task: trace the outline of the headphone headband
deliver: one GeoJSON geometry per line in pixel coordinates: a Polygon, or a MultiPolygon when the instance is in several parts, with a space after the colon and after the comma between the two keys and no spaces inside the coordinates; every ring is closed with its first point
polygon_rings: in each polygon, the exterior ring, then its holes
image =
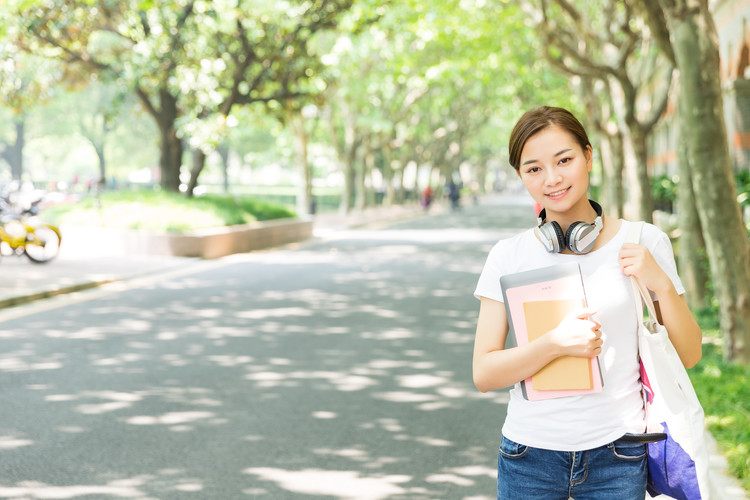
{"type": "Polygon", "coordinates": [[[572,223],[564,235],[559,224],[555,220],[545,224],[546,216],[546,209],[541,210],[538,217],[538,226],[533,232],[549,252],[561,252],[567,248],[576,254],[585,254],[592,250],[597,238],[603,227],[603,212],[601,206],[593,200],[589,201],[597,216],[594,223],[579,221],[572,223]]]}
{"type": "MultiPolygon", "coordinates": [[[[592,225],[600,230],[601,230],[603,226],[602,215],[603,217],[603,212],[602,208],[596,201],[589,199],[590,204],[595,211],[597,215],[596,219],[592,225]]],[[[543,208],[540,212],[537,218],[538,226],[541,226],[545,222],[546,216],[546,209],[543,208]]]]}

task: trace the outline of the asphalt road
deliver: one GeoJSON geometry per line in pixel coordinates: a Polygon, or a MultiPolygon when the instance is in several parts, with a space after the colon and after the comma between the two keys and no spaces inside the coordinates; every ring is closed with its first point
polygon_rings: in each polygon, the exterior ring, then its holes
{"type": "Polygon", "coordinates": [[[497,239],[534,223],[530,205],[508,204],[473,207],[376,228],[339,232],[305,244],[206,262],[196,262],[160,275],[0,311],[0,498],[17,499],[342,499],[346,500],[495,499],[496,451],[508,393],[480,394],[471,381],[471,354],[478,301],[471,296],[488,250],[497,239]]]}

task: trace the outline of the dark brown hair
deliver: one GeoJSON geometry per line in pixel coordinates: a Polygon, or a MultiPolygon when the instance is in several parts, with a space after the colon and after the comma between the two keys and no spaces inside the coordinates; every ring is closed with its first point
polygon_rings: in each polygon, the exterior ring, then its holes
{"type": "Polygon", "coordinates": [[[583,126],[579,121],[570,111],[559,107],[542,106],[527,111],[518,121],[514,127],[509,139],[509,163],[518,171],[520,167],[521,155],[524,147],[529,138],[550,126],[557,125],[571,133],[583,150],[587,152],[587,146],[591,146],[588,136],[583,126]]]}

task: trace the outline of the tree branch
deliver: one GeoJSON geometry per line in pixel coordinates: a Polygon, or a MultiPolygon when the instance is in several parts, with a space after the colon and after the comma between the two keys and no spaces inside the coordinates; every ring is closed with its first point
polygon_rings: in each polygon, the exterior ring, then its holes
{"type": "MultiPolygon", "coordinates": [[[[652,34],[656,41],[658,46],[673,65],[675,65],[675,57],[673,48],[671,42],[669,31],[665,14],[663,9],[659,2],[651,0],[628,0],[628,2],[632,2],[639,11],[646,21],[652,34]]],[[[668,3],[675,5],[671,2],[661,2],[668,3]]]]}

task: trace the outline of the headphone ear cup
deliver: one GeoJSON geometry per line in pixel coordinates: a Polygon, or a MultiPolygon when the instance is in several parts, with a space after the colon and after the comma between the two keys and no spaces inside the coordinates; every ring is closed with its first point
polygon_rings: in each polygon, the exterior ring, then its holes
{"type": "Polygon", "coordinates": [[[570,225],[565,235],[565,241],[569,249],[576,254],[585,254],[592,250],[595,244],[599,232],[592,225],[579,221],[570,225]]]}
{"type": "Polygon", "coordinates": [[[537,237],[544,245],[548,252],[555,253],[561,252],[565,247],[565,237],[561,228],[555,220],[541,225],[537,227],[535,230],[537,237]]]}

